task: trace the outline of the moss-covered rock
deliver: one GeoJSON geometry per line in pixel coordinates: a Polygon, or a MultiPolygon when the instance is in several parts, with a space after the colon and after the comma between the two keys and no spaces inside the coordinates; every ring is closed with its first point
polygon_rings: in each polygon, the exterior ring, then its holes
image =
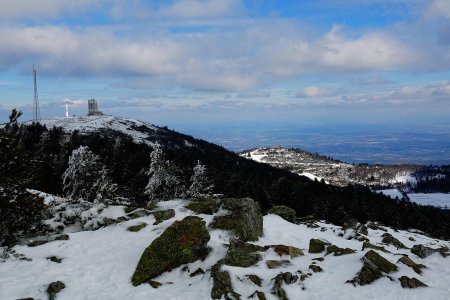
{"type": "Polygon", "coordinates": [[[153,212],[153,213],[155,220],[154,224],[152,225],[156,225],[161,223],[166,220],[173,218],[175,215],[175,210],[171,209],[167,209],[169,210],[165,210],[157,211],[153,212]]]}
{"type": "Polygon", "coordinates": [[[274,281],[274,285],[271,290],[271,293],[276,296],[281,300],[286,300],[290,299],[287,296],[286,291],[282,288],[283,282],[286,284],[291,284],[297,281],[299,276],[295,275],[294,275],[289,272],[284,272],[286,273],[281,273],[272,279],[274,281]]]}
{"type": "Polygon", "coordinates": [[[309,270],[310,269],[314,272],[316,273],[321,272],[324,270],[319,266],[312,264],[309,266],[309,270]]]}
{"type": "Polygon", "coordinates": [[[211,292],[211,299],[222,299],[223,296],[226,299],[240,299],[240,294],[234,292],[230,276],[228,272],[221,269],[221,264],[215,264],[211,269],[211,276],[213,280],[213,286],[211,292]]]}
{"type": "Polygon", "coordinates": [[[56,263],[61,263],[63,259],[64,258],[60,258],[56,256],[55,256],[46,257],[48,258],[46,259],[56,263]]]}
{"type": "Polygon", "coordinates": [[[311,253],[320,253],[324,251],[325,251],[325,246],[330,244],[319,239],[311,239],[309,244],[309,248],[308,252],[311,253]]]}
{"type": "Polygon", "coordinates": [[[374,245],[369,242],[364,242],[363,245],[362,250],[369,249],[367,248],[381,251],[388,253],[391,253],[382,246],[380,246],[374,245]]]}
{"type": "Polygon", "coordinates": [[[45,244],[49,242],[48,240],[35,240],[27,244],[28,247],[35,247],[45,244]]]}
{"type": "Polygon", "coordinates": [[[186,207],[187,208],[199,214],[206,214],[211,215],[217,212],[220,206],[220,201],[216,199],[204,199],[200,200],[196,200],[189,203],[186,207]]]}
{"type": "Polygon", "coordinates": [[[266,300],[266,298],[264,292],[260,291],[257,291],[257,290],[247,298],[252,299],[258,298],[256,299],[260,300],[266,300]]]}
{"type": "Polygon", "coordinates": [[[190,277],[194,277],[198,275],[202,275],[206,273],[205,272],[202,268],[198,268],[198,269],[191,273],[190,276],[190,277]]]}
{"type": "Polygon", "coordinates": [[[295,223],[296,219],[296,211],[293,209],[285,206],[279,205],[275,205],[277,206],[274,206],[267,211],[267,213],[271,214],[275,214],[279,216],[287,221],[292,222],[290,223],[295,223]]]}
{"type": "Polygon", "coordinates": [[[253,274],[246,275],[247,278],[256,285],[260,287],[261,287],[262,283],[262,279],[258,276],[254,274],[253,274]]]}
{"type": "Polygon", "coordinates": [[[263,232],[263,218],[258,205],[256,202],[249,198],[227,198],[222,201],[223,207],[232,212],[228,215],[215,217],[210,227],[214,228],[228,230],[232,231],[236,237],[244,241],[254,241],[261,237],[263,232]]]}
{"type": "Polygon", "coordinates": [[[147,247],[142,255],[132,278],[132,283],[136,286],[145,282],[165,272],[184,264],[193,262],[199,259],[204,259],[210,250],[207,246],[210,236],[206,228],[205,223],[201,218],[193,216],[188,216],[182,220],[175,222],[170,226],[157,238],[147,247]]]}
{"type": "Polygon", "coordinates": [[[428,247],[425,246],[421,244],[419,244],[413,246],[410,251],[414,254],[423,259],[434,253],[439,252],[440,249],[435,249],[428,247]]]}
{"type": "Polygon", "coordinates": [[[59,292],[65,288],[65,284],[64,283],[60,281],[56,281],[49,284],[47,288],[47,294],[49,298],[49,300],[54,300],[59,292]]]}
{"type": "Polygon", "coordinates": [[[151,214],[152,214],[152,212],[148,210],[144,209],[137,209],[126,215],[127,218],[130,219],[134,219],[147,216],[151,214]]]}
{"type": "Polygon", "coordinates": [[[364,264],[357,276],[353,281],[361,285],[365,285],[371,283],[382,276],[383,276],[383,273],[388,273],[393,272],[398,270],[398,267],[394,264],[393,264],[373,250],[369,250],[366,254],[362,259],[364,264]]]}
{"type": "Polygon", "coordinates": [[[280,256],[284,255],[288,255],[292,258],[300,256],[304,256],[304,254],[302,250],[298,248],[292,246],[280,245],[269,245],[264,247],[266,248],[264,249],[272,249],[280,256]]]}
{"type": "Polygon", "coordinates": [[[392,235],[388,233],[385,233],[381,236],[383,237],[382,242],[383,243],[389,244],[394,246],[398,249],[407,249],[407,247],[397,239],[392,236],[392,235]]]}
{"type": "Polygon", "coordinates": [[[62,234],[58,236],[53,240],[59,241],[60,240],[69,240],[69,238],[70,238],[68,234],[62,234]]]}
{"type": "Polygon", "coordinates": [[[401,262],[409,267],[411,267],[418,275],[422,274],[422,270],[420,270],[427,267],[424,265],[415,263],[414,261],[407,256],[403,256],[397,261],[400,262],[401,262]]]}
{"type": "Polygon", "coordinates": [[[230,242],[227,253],[225,258],[219,261],[219,263],[232,266],[245,267],[249,267],[255,264],[261,260],[261,255],[256,252],[265,251],[264,247],[259,246],[244,242],[240,240],[236,239],[232,239],[230,242]]]}
{"type": "Polygon", "coordinates": [[[160,288],[158,287],[162,286],[162,283],[158,282],[159,281],[149,280],[149,282],[148,282],[151,287],[155,289],[160,288]]]}
{"type": "Polygon", "coordinates": [[[292,263],[288,260],[268,260],[267,259],[266,264],[269,269],[274,269],[290,265],[292,263]]]}
{"type": "Polygon", "coordinates": [[[333,253],[334,253],[334,256],[338,256],[352,254],[356,252],[355,250],[348,248],[341,248],[335,245],[331,245],[327,247],[327,255],[333,253]]]}
{"type": "Polygon", "coordinates": [[[406,276],[403,276],[399,278],[400,283],[403,288],[413,288],[422,287],[426,287],[428,286],[416,278],[410,278],[406,276]]]}
{"type": "Polygon", "coordinates": [[[137,232],[141,230],[147,226],[148,224],[144,222],[142,222],[136,225],[130,226],[127,229],[127,231],[132,232],[137,232]]]}

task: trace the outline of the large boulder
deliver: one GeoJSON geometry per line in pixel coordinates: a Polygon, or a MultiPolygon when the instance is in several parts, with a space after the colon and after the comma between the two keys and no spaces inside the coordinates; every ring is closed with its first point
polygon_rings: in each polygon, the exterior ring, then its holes
{"type": "Polygon", "coordinates": [[[295,223],[296,219],[296,211],[293,209],[285,206],[279,205],[275,205],[277,206],[274,206],[267,211],[267,213],[271,214],[275,214],[279,216],[287,221],[292,222],[290,223],[295,223]]]}
{"type": "Polygon", "coordinates": [[[213,228],[228,230],[232,231],[238,239],[245,241],[255,241],[262,236],[263,230],[263,218],[258,204],[250,198],[227,198],[222,201],[223,208],[224,208],[232,212],[224,216],[216,216],[210,226],[213,228]]]}
{"type": "Polygon", "coordinates": [[[330,245],[330,243],[323,241],[319,239],[310,239],[309,248],[308,252],[311,253],[320,253],[324,251],[325,250],[325,246],[330,245]]]}
{"type": "Polygon", "coordinates": [[[187,208],[199,214],[206,214],[211,215],[217,212],[220,206],[220,201],[216,199],[203,199],[199,200],[195,200],[189,203],[186,207],[187,208]]]}
{"type": "Polygon", "coordinates": [[[210,236],[206,228],[205,223],[201,218],[194,216],[188,216],[182,220],[175,222],[169,227],[145,249],[134,273],[132,277],[132,283],[136,286],[148,281],[165,272],[184,264],[193,262],[199,259],[204,259],[210,251],[207,246],[210,236]]]}
{"type": "Polygon", "coordinates": [[[398,270],[398,267],[377,253],[376,251],[370,250],[366,254],[362,259],[364,264],[361,270],[353,281],[354,282],[363,285],[369,284],[379,278],[383,276],[384,273],[388,273],[393,272],[398,270]]]}
{"type": "Polygon", "coordinates": [[[427,257],[432,254],[440,251],[440,249],[435,249],[428,247],[425,246],[421,244],[419,244],[413,246],[410,251],[414,254],[423,259],[427,257]]]}

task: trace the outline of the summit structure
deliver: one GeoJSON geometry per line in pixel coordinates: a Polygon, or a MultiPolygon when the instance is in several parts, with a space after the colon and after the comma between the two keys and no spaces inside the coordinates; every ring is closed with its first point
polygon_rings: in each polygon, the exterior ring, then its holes
{"type": "Polygon", "coordinates": [[[105,115],[100,111],[98,109],[98,107],[97,100],[93,99],[89,99],[91,100],[88,100],[88,116],[94,116],[105,115]]]}

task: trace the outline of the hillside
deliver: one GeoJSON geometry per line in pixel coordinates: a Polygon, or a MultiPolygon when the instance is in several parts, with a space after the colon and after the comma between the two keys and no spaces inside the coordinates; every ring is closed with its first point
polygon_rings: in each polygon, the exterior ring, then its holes
{"type": "MultiPolygon", "coordinates": [[[[70,225],[64,230],[67,234],[26,239],[12,249],[4,248],[0,256],[0,299],[16,299],[30,297],[37,299],[46,299],[50,282],[61,282],[65,287],[54,294],[59,299],[205,299],[224,297],[228,299],[246,299],[251,296],[255,299],[425,299],[446,300],[450,292],[450,260],[434,249],[439,249],[444,254],[450,246],[449,242],[429,238],[416,231],[399,231],[373,223],[361,224],[347,224],[344,228],[321,221],[288,221],[273,213],[263,216],[261,237],[249,242],[238,239],[233,226],[227,230],[216,228],[212,225],[225,215],[236,212],[225,208],[201,211],[206,205],[192,206],[192,202],[187,200],[174,200],[159,203],[152,211],[126,211],[123,206],[110,206],[104,209],[97,218],[109,216],[111,225],[93,231],[70,232],[70,225]],[[131,280],[144,250],[167,232],[177,222],[193,216],[200,217],[208,231],[209,237],[207,243],[210,252],[204,259],[186,263],[174,264],[170,271],[163,272],[147,283],[133,287],[131,280]],[[380,255],[392,269],[382,271],[374,278],[364,277],[364,266],[368,264],[370,255],[380,255]],[[172,210],[174,214],[156,224],[156,212],[172,210]],[[421,245],[431,253],[421,257],[424,252],[416,251],[417,245],[421,245]],[[428,287],[406,288],[419,286],[419,281],[428,287]]],[[[62,200],[55,196],[42,194],[48,204],[54,208],[59,207],[62,200]]],[[[249,222],[244,214],[240,222],[249,222]]],[[[379,270],[376,260],[372,270],[379,270]]],[[[256,210],[251,216],[258,217],[256,210]]]]}
{"type": "MultiPolygon", "coordinates": [[[[81,195],[91,201],[104,201],[105,197],[109,202],[141,207],[146,206],[150,199],[146,192],[149,182],[149,172],[152,161],[151,156],[157,144],[161,146],[162,160],[171,180],[171,186],[159,191],[161,198],[166,199],[185,196],[191,184],[195,166],[200,163],[206,168],[214,193],[232,197],[250,197],[256,200],[264,211],[278,204],[293,208],[299,216],[310,216],[340,225],[355,219],[360,222],[375,221],[401,229],[416,228],[436,237],[450,238],[450,211],[430,207],[421,207],[405,201],[392,200],[386,196],[372,193],[370,189],[359,186],[337,187],[314,181],[291,172],[247,159],[216,145],[161,127],[129,119],[108,116],[104,117],[84,117],[50,120],[45,120],[40,124],[12,124],[0,130],[0,188],[0,207],[2,214],[9,216],[0,223],[3,240],[13,243],[19,234],[26,235],[29,230],[36,231],[42,230],[39,225],[40,216],[45,207],[26,193],[27,188],[57,195],[69,196],[66,185],[72,181],[64,183],[63,175],[68,173],[69,160],[82,150],[90,155],[92,164],[97,167],[90,176],[79,176],[81,182],[90,177],[91,182],[79,183],[81,187],[91,184],[88,196],[81,190],[81,195]],[[107,183],[100,191],[96,190],[97,176],[107,183]],[[115,188],[107,192],[108,185],[115,188]]],[[[84,163],[71,162],[75,166],[84,166],[84,163]]]]}

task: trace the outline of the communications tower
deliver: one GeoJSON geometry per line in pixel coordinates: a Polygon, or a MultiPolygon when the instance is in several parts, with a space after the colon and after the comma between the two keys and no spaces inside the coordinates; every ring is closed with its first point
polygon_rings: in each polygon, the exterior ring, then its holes
{"type": "Polygon", "coordinates": [[[34,91],[33,110],[33,122],[40,122],[41,118],[40,116],[40,112],[38,96],[37,85],[37,81],[36,77],[37,77],[35,68],[33,63],[33,73],[34,91]]]}

